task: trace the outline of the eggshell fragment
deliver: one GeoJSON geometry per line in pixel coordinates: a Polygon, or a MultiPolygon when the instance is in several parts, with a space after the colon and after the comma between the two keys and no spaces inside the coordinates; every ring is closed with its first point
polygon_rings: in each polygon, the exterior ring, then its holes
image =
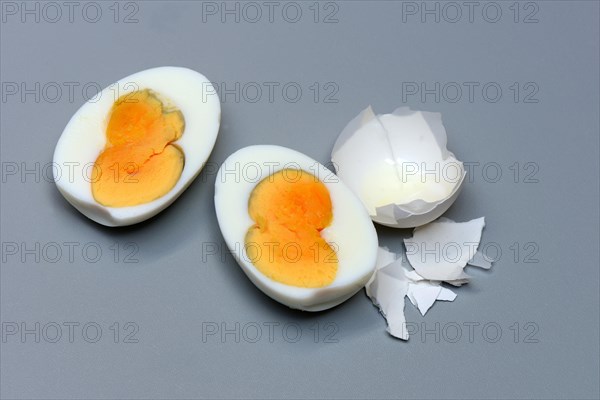
{"type": "Polygon", "coordinates": [[[483,228],[486,220],[482,217],[466,222],[458,223],[446,218],[444,218],[421,227],[415,228],[412,238],[404,239],[408,260],[417,273],[425,279],[437,281],[444,281],[459,286],[468,281],[469,276],[464,273],[463,269],[474,256],[479,245],[483,228]]]}
{"type": "Polygon", "coordinates": [[[486,219],[480,218],[460,223],[444,218],[415,229],[412,238],[403,239],[407,250],[402,249],[402,254],[395,254],[384,248],[379,247],[375,274],[366,286],[366,292],[373,304],[377,306],[386,319],[388,326],[387,330],[392,336],[405,340],[409,339],[404,312],[405,301],[403,297],[408,297],[412,304],[419,309],[423,317],[436,301],[455,301],[456,293],[442,286],[442,281],[457,287],[469,282],[469,276],[462,271],[467,264],[489,269],[492,261],[478,249],[486,219]]]}
{"type": "MultiPolygon", "coordinates": [[[[382,247],[378,247],[377,252],[376,264],[375,265],[375,270],[378,270],[392,263],[396,260],[396,254],[392,253],[386,248],[382,247]]],[[[366,285],[367,291],[368,291],[369,286],[375,278],[376,274],[373,274],[370,278],[366,285]]]]}
{"type": "Polygon", "coordinates": [[[404,312],[405,303],[404,298],[408,292],[409,280],[405,277],[404,270],[399,260],[392,263],[375,271],[374,279],[370,283],[366,285],[366,292],[374,305],[378,307],[381,313],[385,318],[388,325],[387,330],[389,334],[403,340],[408,340],[409,336],[406,326],[406,322],[404,312]]]}
{"type": "Polygon", "coordinates": [[[350,122],[340,134],[330,155],[337,174],[359,197],[367,209],[373,221],[390,227],[403,228],[421,226],[438,218],[451,206],[458,196],[466,175],[463,165],[446,147],[447,136],[439,113],[412,111],[406,107],[400,107],[391,114],[375,115],[370,106],[350,122]]]}
{"type": "Polygon", "coordinates": [[[449,289],[443,287],[438,283],[423,280],[419,282],[411,282],[408,289],[407,296],[414,306],[418,308],[421,314],[424,316],[428,310],[432,307],[436,300],[439,301],[454,301],[456,294],[449,289]]]}
{"type": "Polygon", "coordinates": [[[385,318],[388,324],[387,331],[391,336],[404,340],[409,339],[404,312],[405,304],[405,297],[407,297],[423,316],[436,301],[454,301],[456,294],[449,289],[442,287],[439,281],[430,281],[426,280],[410,267],[404,253],[397,255],[385,248],[379,247],[375,274],[365,287],[367,295],[385,318]]]}

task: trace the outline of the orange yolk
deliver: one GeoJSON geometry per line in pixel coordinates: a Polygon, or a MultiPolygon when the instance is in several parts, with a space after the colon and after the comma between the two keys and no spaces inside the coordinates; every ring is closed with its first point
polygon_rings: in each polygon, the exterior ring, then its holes
{"type": "Polygon", "coordinates": [[[333,217],[330,195],[324,184],[311,174],[301,170],[284,169],[264,179],[254,188],[249,201],[249,215],[255,223],[247,232],[245,240],[245,247],[249,258],[263,274],[276,281],[289,285],[310,288],[322,287],[331,284],[335,278],[338,265],[337,253],[321,236],[321,230],[330,225],[333,217]]]}
{"type": "Polygon", "coordinates": [[[180,138],[184,129],[184,119],[180,110],[166,111],[163,107],[163,103],[149,90],[143,90],[121,96],[112,107],[106,132],[108,144],[95,161],[94,176],[92,182],[92,193],[96,201],[105,206],[114,207],[134,206],[152,201],[164,195],[175,186],[180,177],[184,163],[184,155],[180,149],[171,143],[180,138]]]}

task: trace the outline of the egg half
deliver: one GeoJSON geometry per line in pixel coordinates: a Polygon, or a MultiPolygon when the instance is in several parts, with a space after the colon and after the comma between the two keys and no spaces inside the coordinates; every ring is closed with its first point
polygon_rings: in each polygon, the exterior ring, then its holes
{"type": "Polygon", "coordinates": [[[122,226],[138,223],[155,215],[170,205],[190,184],[202,169],[214,146],[220,126],[220,102],[210,81],[203,75],[190,69],[177,67],[159,67],[132,74],[107,87],[83,105],[71,118],[58,141],[54,154],[54,180],[60,192],[74,207],[90,219],[107,226],[122,226]]]}
{"type": "Polygon", "coordinates": [[[329,170],[308,156],[288,148],[270,145],[257,145],[240,149],[227,158],[218,171],[215,186],[215,205],[218,222],[226,244],[249,279],[268,296],[289,307],[309,311],[319,311],[333,307],[348,299],[363,287],[374,272],[377,255],[378,241],[376,231],[366,210],[354,193],[329,170]]]}

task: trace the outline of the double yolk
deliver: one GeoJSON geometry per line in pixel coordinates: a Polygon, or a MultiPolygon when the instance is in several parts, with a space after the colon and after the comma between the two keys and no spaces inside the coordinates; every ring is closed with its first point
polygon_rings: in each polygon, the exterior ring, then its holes
{"type": "Polygon", "coordinates": [[[284,169],[264,179],[254,188],[249,201],[249,214],[255,224],[249,228],[245,238],[245,247],[248,257],[260,272],[277,282],[298,287],[314,288],[326,286],[332,283],[337,273],[338,261],[336,252],[321,236],[321,231],[331,224],[333,218],[332,205],[329,193],[325,185],[313,175],[302,170],[284,169]]]}
{"type": "Polygon", "coordinates": [[[92,181],[92,194],[96,201],[104,206],[115,207],[135,206],[152,201],[166,194],[175,186],[181,175],[184,164],[184,153],[172,143],[181,137],[185,124],[182,113],[178,110],[165,110],[160,99],[151,90],[141,90],[121,96],[114,104],[110,113],[106,131],[107,145],[95,161],[95,175],[92,181]]]}

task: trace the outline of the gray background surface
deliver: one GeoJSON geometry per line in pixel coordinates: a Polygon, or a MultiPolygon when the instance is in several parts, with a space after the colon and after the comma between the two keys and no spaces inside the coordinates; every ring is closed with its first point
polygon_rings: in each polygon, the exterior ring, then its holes
{"type": "MultiPolygon", "coordinates": [[[[1,156],[4,172],[16,165],[19,173],[5,176],[1,187],[1,238],[3,246],[1,273],[1,318],[4,329],[40,327],[39,344],[33,334],[6,335],[1,345],[1,398],[475,398],[598,398],[599,394],[599,188],[599,9],[597,1],[542,1],[518,4],[518,23],[513,2],[496,2],[503,15],[493,24],[496,9],[482,1],[474,10],[472,23],[465,5],[458,21],[451,23],[456,11],[439,2],[440,22],[432,15],[411,15],[411,4],[391,1],[322,3],[316,24],[313,2],[297,2],[303,14],[296,24],[285,20],[294,18],[294,6],[277,3],[271,23],[263,2],[261,19],[253,23],[254,11],[240,3],[240,22],[232,15],[210,15],[212,3],[139,1],[120,5],[116,24],[113,2],[97,2],[103,15],[93,24],[94,10],[80,2],[70,23],[67,8],[55,23],[55,10],[40,8],[40,17],[15,15],[4,1],[1,34],[1,156]],[[86,99],[81,88],[94,82],[103,87],[133,72],[160,65],[185,66],[199,70],[217,84],[240,90],[223,98],[222,128],[210,162],[218,165],[234,151],[247,145],[266,143],[292,147],[326,164],[335,138],[348,121],[370,103],[379,113],[390,112],[399,105],[442,112],[449,137],[449,147],[461,160],[476,163],[470,181],[446,216],[461,221],[485,215],[487,224],[482,241],[500,246],[502,255],[491,271],[472,271],[473,282],[457,290],[456,302],[436,304],[424,318],[408,303],[406,318],[421,330],[406,343],[392,339],[385,331],[385,322],[362,291],[336,309],[314,315],[291,311],[269,299],[252,285],[229,255],[207,255],[206,244],[223,245],[213,208],[214,172],[206,170],[172,206],[151,221],[127,228],[109,230],[90,221],[73,209],[44,177],[44,166],[51,162],[54,147],[67,121],[86,99]],[[247,83],[278,82],[272,103],[266,91],[253,103],[254,92],[242,92],[247,83]],[[440,84],[440,97],[409,95],[405,89],[413,83],[440,84]],[[466,91],[457,102],[452,83],[478,82],[471,102],[466,91]],[[283,96],[281,88],[292,81],[303,89],[297,103],[283,96]],[[37,81],[39,98],[9,94],[16,84],[34,88],[37,81]],[[39,249],[39,263],[23,249],[14,255],[5,248],[12,243],[39,249]],[[502,98],[493,103],[493,88],[484,96],[481,89],[487,82],[502,89],[502,98]],[[222,325],[239,334],[207,335],[207,328],[222,325]],[[93,324],[84,337],[83,326],[90,322],[103,329],[95,344],[93,324]],[[72,260],[68,256],[66,242],[78,242],[72,260]],[[103,251],[98,263],[88,261],[97,247],[103,251]],[[19,174],[38,165],[43,175],[19,174]],[[58,243],[64,252],[57,258],[49,243],[58,243]],[[71,342],[66,324],[78,322],[71,342]],[[136,344],[124,337],[136,327],[136,344]],[[78,83],[69,99],[67,82],[78,83]],[[63,335],[53,344],[56,323],[63,335]],[[64,88],[57,100],[53,82],[64,88]],[[124,256],[137,247],[132,263],[124,256]],[[130,11],[137,22],[123,23],[130,11]],[[93,246],[86,261],[81,250],[93,246]],[[323,22],[330,12],[338,22],[323,22]],[[503,174],[494,184],[496,168],[503,174]],[[321,90],[315,98],[315,81],[321,90]],[[262,335],[254,340],[259,325],[262,335]]],[[[377,227],[381,244],[397,250],[409,232],[377,227]]]]}

